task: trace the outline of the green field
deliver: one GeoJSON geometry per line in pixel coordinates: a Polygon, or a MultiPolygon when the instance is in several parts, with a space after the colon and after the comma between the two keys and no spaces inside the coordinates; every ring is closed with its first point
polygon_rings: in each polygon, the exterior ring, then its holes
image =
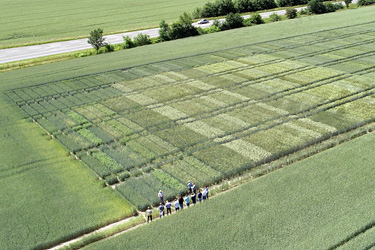
{"type": "Polygon", "coordinates": [[[1,140],[0,149],[0,178],[2,185],[0,197],[1,202],[0,211],[0,221],[2,226],[0,230],[0,249],[30,249],[35,247],[40,250],[44,246],[52,245],[109,223],[132,215],[136,209],[129,202],[123,199],[116,193],[109,189],[103,189],[101,184],[94,175],[88,171],[85,166],[67,155],[65,150],[59,143],[46,137],[37,125],[31,124],[24,114],[2,99],[0,103],[1,124],[0,135],[1,140]]]}
{"type": "Polygon", "coordinates": [[[163,189],[169,199],[184,192],[188,179],[201,186],[210,185],[222,179],[232,177],[244,171],[317,143],[336,135],[375,121],[374,98],[373,94],[375,86],[372,78],[375,74],[375,22],[364,23],[241,46],[229,49],[154,63],[12,90],[4,93],[51,135],[90,167],[96,174],[110,185],[116,184],[116,189],[141,210],[158,203],[157,191],[163,189]]]}
{"type": "MultiPolygon", "coordinates": [[[[14,71],[1,74],[0,92],[1,127],[0,176],[4,184],[1,189],[2,205],[0,209],[0,220],[3,226],[0,235],[0,249],[17,249],[22,238],[22,250],[59,242],[132,214],[135,208],[117,192],[109,188],[102,188],[103,181],[98,180],[99,174],[110,184],[120,181],[116,188],[140,207],[155,201],[154,190],[162,186],[171,195],[181,191],[187,177],[194,177],[203,184],[228,176],[328,137],[372,121],[374,117],[373,100],[374,34],[373,7],[350,11],[350,15],[344,12],[246,28],[159,44],[108,54],[14,71]],[[231,160],[227,166],[210,154],[224,154],[231,160]],[[68,156],[69,152],[73,152],[92,169],[68,156]],[[141,190],[132,188],[143,185],[141,190]]],[[[362,221],[347,232],[349,234],[369,222],[362,221]]]]}
{"type": "Polygon", "coordinates": [[[194,8],[201,5],[202,1],[198,0],[188,1],[184,0],[174,1],[156,1],[145,0],[141,1],[137,0],[107,1],[91,1],[87,0],[81,1],[76,1],[68,0],[63,2],[54,0],[52,1],[40,0],[36,1],[12,0],[0,0],[1,5],[6,7],[1,15],[0,48],[12,45],[64,39],[76,37],[85,37],[89,36],[90,31],[101,27],[106,32],[119,32],[128,30],[141,29],[157,26],[163,18],[168,22],[173,22],[184,12],[192,12],[194,8]]]}
{"type": "Polygon", "coordinates": [[[83,249],[142,249],[146,248],[159,249],[167,246],[179,246],[184,249],[329,249],[350,238],[354,234],[358,235],[339,248],[334,249],[367,249],[375,243],[373,226],[363,232],[361,229],[374,221],[373,210],[375,203],[373,198],[375,185],[373,181],[374,177],[373,164],[375,158],[373,151],[375,144],[375,134],[371,133],[329,150],[250,182],[216,197],[207,202],[182,211],[176,214],[107,240],[90,245],[83,249]]]}

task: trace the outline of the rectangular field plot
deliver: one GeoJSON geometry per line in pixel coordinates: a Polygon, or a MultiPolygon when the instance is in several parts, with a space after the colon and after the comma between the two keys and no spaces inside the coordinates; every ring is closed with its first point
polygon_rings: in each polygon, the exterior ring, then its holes
{"type": "Polygon", "coordinates": [[[375,27],[373,22],[365,24],[305,34],[197,55],[184,57],[54,82],[9,91],[5,94],[29,116],[81,160],[101,179],[118,190],[121,194],[142,210],[159,202],[157,192],[163,190],[168,200],[186,192],[186,182],[190,180],[201,186],[212,184],[258,166],[345,132],[375,121],[375,84],[374,80],[375,56],[373,45],[375,27]]]}

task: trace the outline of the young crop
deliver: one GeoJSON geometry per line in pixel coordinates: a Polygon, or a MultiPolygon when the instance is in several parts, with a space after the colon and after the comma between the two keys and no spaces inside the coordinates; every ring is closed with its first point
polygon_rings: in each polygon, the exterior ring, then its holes
{"type": "Polygon", "coordinates": [[[121,171],[122,169],[123,171],[123,166],[122,166],[106,154],[104,152],[100,152],[100,151],[98,152],[94,152],[92,155],[97,159],[104,165],[113,173],[116,173],[121,171]]]}
{"type": "Polygon", "coordinates": [[[180,182],[169,175],[161,170],[158,169],[154,171],[151,174],[163,184],[173,189],[178,190],[184,190],[185,188],[186,187],[182,184],[180,182]]]}
{"type": "Polygon", "coordinates": [[[78,130],[78,133],[88,140],[95,146],[97,146],[103,143],[103,140],[97,137],[94,133],[87,129],[80,129],[82,130],[78,130]]]}

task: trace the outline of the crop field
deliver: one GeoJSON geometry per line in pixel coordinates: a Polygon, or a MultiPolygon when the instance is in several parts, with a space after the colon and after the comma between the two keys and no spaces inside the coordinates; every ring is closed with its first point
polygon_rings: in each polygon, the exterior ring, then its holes
{"type": "Polygon", "coordinates": [[[92,29],[102,28],[106,32],[114,32],[152,27],[158,26],[161,20],[164,19],[168,22],[175,22],[183,12],[191,13],[193,9],[201,5],[202,1],[198,0],[188,1],[184,0],[174,1],[127,0],[117,1],[112,0],[108,1],[88,1],[90,0],[76,1],[68,0],[63,2],[54,0],[52,1],[40,0],[36,1],[12,0],[1,0],[0,3],[6,7],[6,11],[2,11],[1,16],[0,47],[10,46],[10,45],[30,43],[76,37],[87,37],[92,29]]]}
{"type": "Polygon", "coordinates": [[[375,244],[374,235],[374,223],[373,209],[375,202],[373,198],[375,185],[373,181],[374,177],[373,164],[375,157],[373,150],[375,143],[375,133],[370,133],[286,167],[256,179],[229,191],[216,196],[209,201],[184,210],[162,219],[109,239],[98,242],[83,248],[88,250],[105,249],[138,249],[151,248],[156,249],[163,248],[167,245],[180,246],[184,249],[333,249],[341,250],[364,249],[372,249],[375,244]],[[160,237],[160,232],[165,232],[160,237]]]}
{"type": "Polygon", "coordinates": [[[96,175],[117,189],[125,197],[141,210],[150,204],[157,204],[157,192],[162,188],[169,199],[184,192],[186,182],[190,180],[202,186],[211,184],[331,137],[374,121],[375,117],[374,81],[375,71],[375,23],[373,21],[257,43],[253,43],[228,49],[168,60],[132,67],[14,89],[6,92],[7,97],[45,130],[51,136],[63,144],[70,152],[89,166],[96,175]]]}

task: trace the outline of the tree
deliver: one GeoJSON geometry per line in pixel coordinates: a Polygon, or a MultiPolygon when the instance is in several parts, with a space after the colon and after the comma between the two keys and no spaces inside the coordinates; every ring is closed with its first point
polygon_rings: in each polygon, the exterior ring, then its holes
{"type": "Polygon", "coordinates": [[[235,8],[236,8],[238,12],[242,13],[243,12],[247,12],[254,11],[254,9],[253,4],[251,0],[236,0],[235,4],[235,8]]]}
{"type": "Polygon", "coordinates": [[[160,41],[166,41],[170,40],[170,32],[171,28],[169,26],[165,21],[166,20],[162,20],[159,26],[160,27],[159,32],[159,37],[160,41]]]}
{"type": "Polygon", "coordinates": [[[103,41],[105,41],[105,39],[103,36],[103,29],[99,28],[90,32],[90,36],[87,42],[93,46],[96,50],[98,54],[98,52],[100,48],[105,46],[107,44],[103,41]]]}
{"type": "Polygon", "coordinates": [[[132,48],[136,46],[135,44],[129,36],[125,36],[125,38],[123,35],[124,42],[122,46],[124,50],[125,49],[132,48]]]}
{"type": "Polygon", "coordinates": [[[217,15],[226,15],[232,12],[236,12],[236,10],[233,2],[231,1],[233,0],[216,0],[215,3],[217,11],[217,15]]]}
{"type": "Polygon", "coordinates": [[[264,21],[259,13],[254,13],[256,14],[251,15],[250,20],[251,23],[256,24],[263,24],[264,22],[264,21]]]}
{"type": "Polygon", "coordinates": [[[151,43],[149,35],[140,33],[134,38],[134,42],[136,46],[143,46],[148,44],[152,44],[151,43]]]}
{"type": "Polygon", "coordinates": [[[293,8],[290,8],[286,9],[286,17],[289,19],[293,19],[297,17],[297,10],[293,8]]]}
{"type": "Polygon", "coordinates": [[[199,34],[196,28],[192,24],[192,19],[190,15],[185,12],[180,16],[180,17],[179,21],[173,23],[170,31],[170,39],[177,39],[192,36],[198,35],[199,34]]]}
{"type": "Polygon", "coordinates": [[[242,27],[244,26],[243,22],[244,20],[242,16],[238,13],[235,14],[231,12],[232,13],[227,14],[225,20],[225,21],[222,25],[222,30],[226,30],[231,29],[242,27]]]}
{"type": "Polygon", "coordinates": [[[321,14],[326,12],[326,10],[325,5],[324,5],[322,0],[310,0],[307,4],[307,8],[311,13],[316,14],[321,14]]]}
{"type": "Polygon", "coordinates": [[[276,13],[274,13],[270,15],[270,19],[272,22],[276,22],[281,20],[281,17],[276,13]]]}

